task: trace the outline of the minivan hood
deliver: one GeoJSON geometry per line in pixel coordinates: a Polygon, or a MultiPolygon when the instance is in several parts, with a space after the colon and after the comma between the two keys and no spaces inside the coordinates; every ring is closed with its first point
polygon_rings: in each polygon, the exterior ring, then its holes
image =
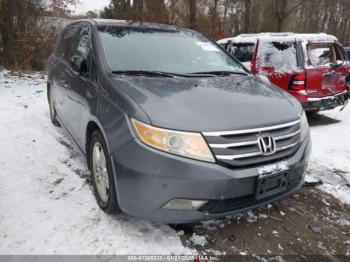
{"type": "Polygon", "coordinates": [[[114,76],[115,87],[123,91],[145,111],[152,125],[171,129],[187,131],[226,131],[267,126],[293,121],[299,118],[302,110],[299,102],[285,92],[251,75],[232,75],[228,77],[176,77],[172,78],[152,77],[142,77],[114,76]]]}

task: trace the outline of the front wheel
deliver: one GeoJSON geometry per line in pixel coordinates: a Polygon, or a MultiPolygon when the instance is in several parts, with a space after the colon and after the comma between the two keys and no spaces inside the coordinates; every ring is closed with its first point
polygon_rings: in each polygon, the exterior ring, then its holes
{"type": "Polygon", "coordinates": [[[96,130],[91,134],[89,150],[89,167],[91,171],[91,176],[95,195],[98,205],[102,209],[107,213],[111,214],[120,212],[117,199],[114,179],[112,171],[111,161],[108,155],[105,141],[100,131],[96,130]]]}

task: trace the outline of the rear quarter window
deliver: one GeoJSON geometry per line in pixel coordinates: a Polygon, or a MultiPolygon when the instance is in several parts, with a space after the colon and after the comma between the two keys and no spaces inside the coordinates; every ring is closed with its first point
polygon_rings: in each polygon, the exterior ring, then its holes
{"type": "Polygon", "coordinates": [[[275,42],[266,41],[262,41],[258,57],[260,59],[262,67],[272,67],[276,72],[280,71],[287,72],[297,69],[297,51],[295,42],[281,42],[273,41],[275,42]]]}

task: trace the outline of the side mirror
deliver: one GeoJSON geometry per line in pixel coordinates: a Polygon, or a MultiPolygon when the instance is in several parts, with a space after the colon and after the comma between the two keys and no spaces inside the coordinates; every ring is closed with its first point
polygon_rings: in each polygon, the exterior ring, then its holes
{"type": "Polygon", "coordinates": [[[73,56],[70,60],[71,65],[74,71],[78,72],[81,75],[87,72],[87,64],[85,58],[80,56],[73,56]]]}

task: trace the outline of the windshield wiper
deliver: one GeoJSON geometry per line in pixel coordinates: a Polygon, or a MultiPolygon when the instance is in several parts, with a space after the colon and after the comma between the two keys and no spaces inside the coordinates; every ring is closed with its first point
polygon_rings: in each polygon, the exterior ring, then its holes
{"type": "Polygon", "coordinates": [[[235,74],[243,75],[247,75],[247,73],[239,71],[207,71],[203,72],[195,72],[190,74],[195,74],[212,75],[223,76],[227,76],[235,74]]]}
{"type": "Polygon", "coordinates": [[[157,71],[137,70],[115,70],[117,71],[112,71],[113,74],[128,75],[144,76],[151,77],[174,77],[174,74],[169,73],[165,72],[157,71]]]}
{"type": "Polygon", "coordinates": [[[238,74],[247,75],[247,74],[243,72],[227,71],[216,71],[200,72],[188,73],[184,74],[178,73],[174,73],[158,71],[138,70],[115,70],[117,71],[112,71],[113,74],[128,75],[144,76],[151,77],[172,77],[176,76],[185,77],[200,77],[207,76],[205,77],[222,76],[227,76],[233,74],[238,74]]]}

